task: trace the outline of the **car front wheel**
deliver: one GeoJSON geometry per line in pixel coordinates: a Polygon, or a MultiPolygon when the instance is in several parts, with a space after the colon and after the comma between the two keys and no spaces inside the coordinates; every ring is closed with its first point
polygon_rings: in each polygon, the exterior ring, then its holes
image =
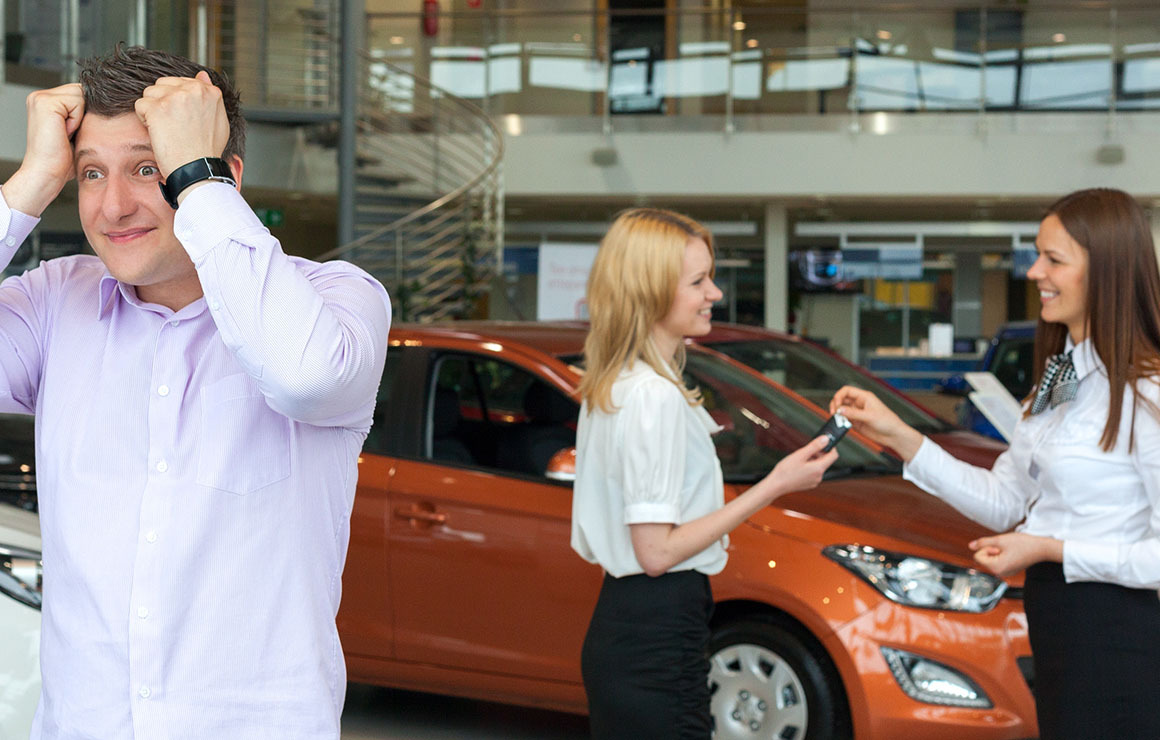
{"type": "Polygon", "coordinates": [[[818,646],[810,645],[798,630],[774,622],[756,621],[735,621],[716,628],[711,636],[709,681],[715,740],[841,740],[850,736],[843,689],[835,670],[818,646]]]}

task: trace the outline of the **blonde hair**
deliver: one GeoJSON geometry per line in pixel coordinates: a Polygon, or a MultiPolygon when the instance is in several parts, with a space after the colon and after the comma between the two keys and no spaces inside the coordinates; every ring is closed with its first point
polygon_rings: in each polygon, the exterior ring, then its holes
{"type": "Polygon", "coordinates": [[[619,213],[602,241],[588,278],[587,297],[590,327],[584,346],[586,371],[578,389],[580,395],[589,405],[610,413],[614,411],[611,398],[612,387],[622,369],[640,360],[677,385],[693,405],[700,402],[700,392],[685,387],[681,381],[685,358],[683,343],[673,357],[663,358],[651,338],[654,326],[667,315],[672,305],[683,266],[686,245],[690,239],[702,239],[708,247],[711,259],[715,255],[711,234],[703,225],[682,214],[656,208],[636,208],[619,213]]]}

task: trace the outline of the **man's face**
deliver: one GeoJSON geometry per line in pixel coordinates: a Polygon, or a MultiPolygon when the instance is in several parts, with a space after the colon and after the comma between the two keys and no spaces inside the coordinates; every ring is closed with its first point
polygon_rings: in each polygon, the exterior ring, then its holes
{"type": "Polygon", "coordinates": [[[85,114],[75,138],[75,157],[80,221],[89,242],[114,278],[137,287],[138,297],[143,301],[165,305],[176,310],[201,296],[201,287],[192,261],[173,233],[175,211],[165,202],[158,186],[161,176],[155,160],[148,131],[135,114],[130,113],[113,117],[85,114]]]}

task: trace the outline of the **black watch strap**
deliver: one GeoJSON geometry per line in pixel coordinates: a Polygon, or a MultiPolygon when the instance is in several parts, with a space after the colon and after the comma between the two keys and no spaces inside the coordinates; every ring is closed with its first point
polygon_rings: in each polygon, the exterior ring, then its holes
{"type": "Polygon", "coordinates": [[[205,180],[210,180],[228,183],[236,188],[236,182],[228,164],[224,159],[213,157],[204,157],[184,165],[174,170],[163,183],[158,183],[166,201],[172,208],[177,209],[178,205],[178,197],[185,189],[194,184],[205,180]]]}

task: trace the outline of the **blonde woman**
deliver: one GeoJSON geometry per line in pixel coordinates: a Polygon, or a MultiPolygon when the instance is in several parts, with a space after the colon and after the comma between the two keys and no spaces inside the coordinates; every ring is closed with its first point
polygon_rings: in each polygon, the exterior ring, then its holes
{"type": "Polygon", "coordinates": [[[713,603],[708,578],[726,567],[726,534],[783,493],[815,487],[838,453],[820,453],[827,440],[821,437],[783,459],[763,480],[725,504],[721,469],[710,436],[718,428],[700,404],[699,394],[683,385],[684,338],[709,332],[711,306],[723,296],[714,283],[713,238],[703,226],[681,214],[642,207],[621,213],[603,239],[587,283],[591,329],[584,348],[587,371],[582,382],[571,544],[584,559],[603,566],[605,578],[583,646],[582,664],[593,738],[625,737],[705,740],[711,736],[706,649],[713,603]]]}

